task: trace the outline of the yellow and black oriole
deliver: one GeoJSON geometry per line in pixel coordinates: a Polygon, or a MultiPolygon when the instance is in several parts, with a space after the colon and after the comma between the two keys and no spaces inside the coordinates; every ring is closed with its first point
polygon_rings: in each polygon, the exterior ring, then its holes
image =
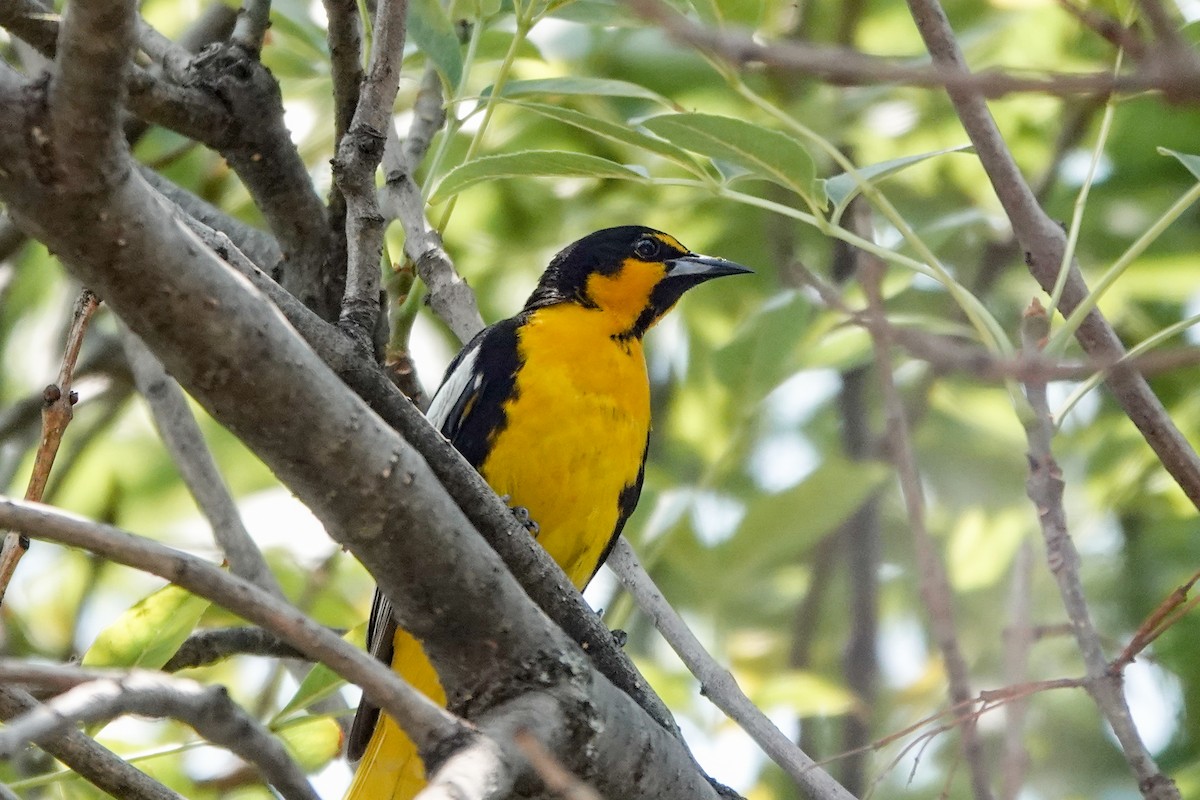
{"type": "MultiPolygon", "coordinates": [[[[527,512],[536,525],[536,537],[576,586],[583,589],[605,558],[639,499],[650,424],[650,392],[641,337],[691,288],[709,279],[751,271],[726,260],[692,253],[672,236],[640,225],[599,230],[556,254],[520,314],[482,330],[454,359],[432,401],[427,416],[497,492],[527,512]]],[[[391,718],[364,701],[358,710],[348,741],[349,759],[361,759],[346,800],[409,800],[425,785],[424,768],[410,740],[391,718]]],[[[433,700],[444,704],[446,695],[418,642],[396,624],[388,602],[377,590],[368,627],[368,648],[433,700]]]]}

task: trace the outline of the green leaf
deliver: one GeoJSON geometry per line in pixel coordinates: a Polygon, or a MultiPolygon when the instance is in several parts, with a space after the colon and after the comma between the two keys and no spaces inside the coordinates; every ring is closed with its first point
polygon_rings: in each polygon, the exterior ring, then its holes
{"type": "Polygon", "coordinates": [[[530,102],[512,101],[520,107],[589,132],[612,141],[638,147],[661,156],[686,169],[702,179],[708,177],[705,171],[687,151],[661,139],[647,135],[627,125],[602,119],[589,114],[558,106],[530,102]]]}
{"type": "Polygon", "coordinates": [[[823,182],[816,178],[814,162],[808,152],[799,142],[783,133],[735,118],[697,113],[680,113],[653,117],[642,123],[648,130],[684,148],[716,160],[728,161],[749,171],[754,176],[772,181],[799,194],[815,210],[825,209],[827,203],[823,182]]]}
{"type": "Polygon", "coordinates": [[[753,573],[788,562],[843,523],[891,474],[884,464],[829,458],[797,486],[756,500],[750,507],[733,536],[717,548],[729,550],[730,563],[739,563],[739,569],[753,573]]]}
{"type": "MultiPolygon", "coordinates": [[[[640,85],[620,80],[592,78],[559,77],[554,78],[508,81],[503,87],[498,96],[508,98],[526,95],[573,95],[622,97],[648,100],[667,107],[672,107],[671,103],[664,97],[640,85]]],[[[494,87],[488,86],[481,94],[486,98],[492,93],[494,87]]]]}
{"type": "MultiPolygon", "coordinates": [[[[909,166],[934,157],[950,153],[969,151],[973,152],[972,146],[968,144],[899,158],[857,168],[858,176],[871,184],[901,171],[909,166]]],[[[861,187],[855,177],[847,173],[841,173],[826,180],[825,188],[835,207],[830,217],[831,221],[836,224],[853,198],[860,193],[861,187]]]]}
{"type": "Polygon", "coordinates": [[[1196,155],[1183,153],[1164,147],[1158,147],[1157,152],[1163,155],[1169,155],[1175,158],[1200,181],[1200,156],[1196,155]]]}
{"type": "Polygon", "coordinates": [[[408,22],[408,33],[419,49],[427,55],[453,90],[457,88],[462,79],[463,63],[459,40],[452,22],[438,0],[412,0],[409,7],[408,22]]]}
{"type": "Polygon", "coordinates": [[[117,620],[100,632],[82,659],[83,666],[160,668],[166,663],[196,627],[210,603],[173,584],[169,584],[141,600],[122,614],[117,620]]]}
{"type": "Polygon", "coordinates": [[[962,513],[950,535],[946,556],[947,568],[955,589],[962,592],[975,591],[996,585],[1008,574],[1018,548],[1028,533],[1027,519],[1014,509],[985,509],[975,506],[962,513]]]}
{"type": "Polygon", "coordinates": [[[478,158],[460,165],[446,174],[429,201],[436,204],[479,183],[501,178],[556,177],[582,177],[644,181],[646,177],[642,172],[600,157],[563,151],[543,150],[533,150],[478,158]]]}
{"type": "Polygon", "coordinates": [[[714,354],[713,363],[718,377],[724,385],[738,389],[738,403],[741,408],[752,409],[777,383],[784,366],[792,361],[791,355],[812,318],[812,301],[798,290],[783,291],[771,298],[741,324],[731,339],[714,354]]]}
{"type": "Polygon", "coordinates": [[[328,716],[311,716],[287,725],[277,730],[277,734],[284,744],[289,753],[305,772],[316,772],[340,755],[342,744],[342,732],[336,721],[328,716]]]}
{"type": "Polygon", "coordinates": [[[859,704],[854,694],[843,687],[812,672],[800,670],[792,670],[771,674],[754,693],[751,699],[761,708],[772,708],[783,705],[801,717],[819,716],[824,717],[837,716],[857,710],[859,704]]]}
{"type": "MultiPolygon", "coordinates": [[[[306,708],[330,696],[345,684],[345,680],[325,665],[318,663],[311,669],[286,705],[274,716],[272,727],[288,719],[295,712],[306,708]]],[[[364,621],[343,635],[344,640],[361,648],[365,647],[366,631],[367,623],[364,621]]]]}

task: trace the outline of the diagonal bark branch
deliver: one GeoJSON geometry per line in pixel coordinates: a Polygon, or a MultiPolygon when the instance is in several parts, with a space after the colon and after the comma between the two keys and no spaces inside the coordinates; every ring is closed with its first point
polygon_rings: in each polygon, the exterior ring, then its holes
{"type": "Polygon", "coordinates": [[[976,724],[976,712],[968,667],[960,645],[955,620],[953,593],[945,567],[927,527],[924,491],[914,451],[903,402],[894,380],[891,350],[891,327],[887,323],[882,294],[883,264],[872,257],[864,255],[859,267],[859,278],[867,298],[872,323],[870,327],[877,375],[881,386],[886,417],[889,452],[900,483],[917,561],[920,593],[928,615],[930,628],[942,657],[948,680],[950,698],[961,734],[962,749],[970,774],[973,795],[978,800],[989,800],[993,797],[985,755],[976,724]]]}
{"type": "Polygon", "coordinates": [[[123,344],[137,388],[150,407],[152,418],[163,442],[200,511],[209,521],[215,538],[233,573],[280,598],[283,593],[261,552],[242,522],[242,518],[209,450],[199,426],[187,405],[183,392],[145,345],[132,333],[124,331],[123,344]]]}
{"type": "MultiPolygon", "coordinates": [[[[1045,291],[1052,292],[1062,264],[1066,246],[1066,233],[1038,204],[999,132],[982,93],[967,86],[947,85],[947,92],[1021,244],[1028,255],[1029,270],[1045,291]]],[[[1194,506],[1200,509],[1200,458],[1175,425],[1143,377],[1120,360],[1126,349],[1099,309],[1091,311],[1080,326],[1075,336],[1090,358],[1114,364],[1105,384],[1194,506]]],[[[937,0],[908,0],[909,8],[936,66],[952,74],[970,75],[967,65],[943,10],[937,0]]],[[[1084,300],[1088,292],[1077,263],[1072,259],[1060,306],[1067,315],[1084,300]]]]}
{"type": "Polygon", "coordinates": [[[321,661],[343,677],[362,686],[374,701],[404,723],[416,740],[431,743],[460,736],[465,731],[456,719],[408,685],[387,667],[283,601],[201,559],[113,527],[84,520],[46,506],[0,498],[0,522],[30,533],[32,537],[88,550],[110,560],[155,574],[215,603],[276,634],[313,659],[321,661]]]}
{"type": "Polygon", "coordinates": [[[628,542],[621,537],[615,545],[609,559],[610,566],[644,612],[648,614],[664,637],[701,683],[701,692],[748,733],[770,758],[788,774],[798,787],[813,797],[841,800],[853,800],[853,796],[777,728],[747,697],[729,672],[718,664],[707,652],[659,591],[641,565],[628,542]]]}

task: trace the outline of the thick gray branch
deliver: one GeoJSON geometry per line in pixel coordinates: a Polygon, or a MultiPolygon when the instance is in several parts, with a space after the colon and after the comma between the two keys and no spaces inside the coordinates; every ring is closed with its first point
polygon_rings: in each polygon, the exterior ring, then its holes
{"type": "Polygon", "coordinates": [[[457,721],[403,681],[387,667],[283,601],[205,561],[147,539],[133,535],[113,527],[76,518],[49,507],[0,497],[0,526],[31,533],[32,537],[88,550],[110,560],[158,575],[275,633],[314,660],[322,662],[343,677],[363,687],[372,700],[404,723],[414,740],[431,744],[462,734],[457,721]]]}

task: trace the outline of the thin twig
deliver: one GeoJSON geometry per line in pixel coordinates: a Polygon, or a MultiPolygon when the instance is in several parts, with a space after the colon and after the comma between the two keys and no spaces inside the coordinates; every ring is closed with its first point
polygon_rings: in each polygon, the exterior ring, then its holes
{"type": "MultiPolygon", "coordinates": [[[[1066,251],[1066,234],[1061,226],[1044,212],[1031,191],[999,131],[980,89],[967,85],[947,86],[948,95],[1024,251],[1032,274],[1045,291],[1054,293],[1066,251]]],[[[1166,468],[1193,504],[1200,509],[1200,458],[1174,423],[1144,378],[1120,362],[1126,351],[1115,331],[1099,311],[1093,308],[1075,333],[1078,341],[1090,358],[1115,363],[1105,383],[1166,468]]],[[[969,77],[970,71],[944,11],[937,0],[908,0],[909,9],[935,65],[947,72],[969,77]]],[[[1064,314],[1070,314],[1089,294],[1077,264],[1073,259],[1066,265],[1069,270],[1059,303],[1064,314]]],[[[1200,81],[1190,77],[1195,87],[1200,87],[1200,81]]]]}
{"type": "MultiPolygon", "coordinates": [[[[75,774],[113,796],[128,800],[185,800],[180,795],[145,774],[86,735],[76,730],[67,730],[37,739],[37,745],[63,763],[75,774]]],[[[38,707],[38,703],[26,690],[6,684],[0,684],[0,719],[8,720],[30,712],[38,707]]]]}
{"type": "Polygon", "coordinates": [[[1056,96],[1131,94],[1158,90],[1175,102],[1200,102],[1200,70],[1191,59],[1174,52],[1149,51],[1136,71],[1118,76],[1109,72],[1024,74],[1016,70],[993,69],[972,74],[935,65],[914,65],[912,61],[870,55],[854,49],[793,40],[763,44],[750,35],[723,29],[708,28],[693,22],[660,0],[625,0],[636,14],[659,25],[672,39],[717,55],[735,65],[758,63],[780,70],[809,75],[832,84],[848,86],[896,85],[969,91],[992,99],[1015,93],[1041,93],[1056,96]]]}
{"type": "Polygon", "coordinates": [[[44,665],[18,661],[0,661],[0,680],[9,685],[50,688],[63,692],[22,716],[9,720],[0,732],[0,758],[10,757],[25,743],[61,732],[77,723],[105,722],[127,714],[178,719],[192,727],[205,739],[258,766],[267,782],[289,800],[320,800],[298,765],[292,760],[283,744],[265,727],[233,702],[223,685],[207,686],[195,681],[146,670],[90,670],[68,665],[44,665]]]}
{"type": "MultiPolygon", "coordinates": [[[[1046,546],[1048,563],[1056,582],[1087,672],[1089,693],[1110,726],[1138,783],[1138,788],[1147,800],[1178,800],[1180,795],[1174,781],[1160,771],[1134,725],[1123,690],[1121,674],[1110,670],[1101,645],[1100,637],[1093,624],[1080,577],[1080,557],[1069,534],[1063,502],[1064,481],[1052,451],[1054,428],[1045,382],[1027,381],[1024,387],[1034,416],[1025,422],[1028,445],[1029,475],[1027,481],[1027,493],[1037,512],[1046,546]]],[[[1023,348],[1030,351],[1042,348],[1049,331],[1049,317],[1036,298],[1024,315],[1021,333],[1023,348]]]]}
{"type": "MultiPolygon", "coordinates": [[[[869,310],[874,323],[870,328],[875,354],[875,362],[886,412],[889,449],[901,488],[915,549],[920,590],[934,638],[941,653],[948,678],[951,701],[958,707],[969,702],[972,697],[969,672],[958,641],[950,583],[935,544],[926,526],[924,494],[902,400],[894,382],[891,360],[891,327],[886,325],[881,286],[884,267],[877,259],[864,253],[860,261],[859,278],[868,299],[869,310]]],[[[960,720],[962,751],[971,774],[972,789],[976,800],[990,800],[992,793],[983,751],[974,720],[968,716],[960,720]]]]}
{"type": "Polygon", "coordinates": [[[339,144],[334,162],[334,179],[347,204],[346,224],[347,260],[346,288],[338,325],[365,351],[370,351],[380,312],[380,266],[385,220],[380,212],[374,177],[382,159],[399,83],[399,75],[406,32],[405,17],[408,5],[407,0],[380,0],[375,21],[370,67],[362,87],[350,126],[339,144]]]}
{"type": "MultiPolygon", "coordinates": [[[[75,304],[72,321],[56,384],[49,384],[43,392],[42,421],[42,434],[35,456],[32,472],[25,494],[25,500],[39,501],[43,498],[46,486],[65,431],[73,416],[73,407],[78,397],[71,388],[79,355],[88,325],[100,302],[94,293],[84,288],[75,304]]],[[[28,537],[6,531],[0,551],[0,604],[19,561],[30,546],[28,537]]]]}
{"type": "Polygon", "coordinates": [[[428,289],[429,306],[451,329],[461,342],[468,342],[484,325],[472,291],[456,270],[442,243],[441,238],[427,218],[424,198],[415,178],[415,173],[435,133],[444,125],[445,117],[440,79],[435,69],[429,66],[423,76],[413,111],[413,119],[406,139],[401,143],[393,125],[388,128],[388,140],[384,155],[385,183],[380,193],[381,208],[387,218],[399,220],[405,232],[405,254],[428,289]]]}
{"type": "Polygon", "coordinates": [[[154,423],[167,450],[200,511],[210,523],[214,536],[230,566],[232,572],[280,598],[283,593],[257,545],[245,527],[235,502],[215,462],[182,391],[146,346],[133,334],[126,329],[123,333],[124,348],[139,392],[149,405],[154,423]]]}
{"type": "Polygon", "coordinates": [[[524,728],[513,734],[515,742],[549,791],[564,800],[604,800],[597,791],[565,767],[538,739],[534,734],[524,728]]]}
{"type": "Polygon", "coordinates": [[[1199,570],[1184,583],[1171,592],[1147,618],[1140,625],[1128,644],[1110,666],[1110,671],[1119,673],[1127,666],[1133,662],[1137,655],[1153,642],[1187,611],[1196,604],[1198,597],[1188,601],[1188,595],[1200,578],[1199,570]]]}
{"type": "Polygon", "coordinates": [[[259,58],[270,23],[271,0],[244,0],[238,15],[238,19],[231,37],[231,42],[247,51],[255,58],[259,58]]]}
{"type": "Polygon", "coordinates": [[[742,691],[731,674],[714,660],[659,591],[641,565],[628,542],[621,538],[616,542],[607,563],[633,597],[642,611],[648,615],[666,640],[700,682],[701,692],[748,733],[770,758],[786,772],[799,787],[814,796],[830,800],[852,800],[853,796],[821,769],[765,716],[742,691]]]}

